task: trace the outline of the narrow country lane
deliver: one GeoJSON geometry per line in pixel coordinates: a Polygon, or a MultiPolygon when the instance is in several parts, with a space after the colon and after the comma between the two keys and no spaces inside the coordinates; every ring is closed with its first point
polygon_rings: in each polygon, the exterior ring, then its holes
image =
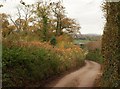
{"type": "Polygon", "coordinates": [[[55,84],[49,87],[93,87],[96,77],[100,74],[101,70],[101,68],[100,64],[99,64],[95,62],[86,60],[86,62],[85,60],[86,65],[78,70],[67,75],[57,81],[56,84],[55,84]]]}

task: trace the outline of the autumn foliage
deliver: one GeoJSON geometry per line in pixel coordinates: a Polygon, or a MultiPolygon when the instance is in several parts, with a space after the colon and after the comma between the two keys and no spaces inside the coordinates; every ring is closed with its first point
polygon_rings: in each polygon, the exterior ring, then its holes
{"type": "Polygon", "coordinates": [[[43,81],[48,79],[54,75],[58,75],[65,71],[71,69],[69,68],[74,68],[78,66],[82,66],[84,63],[84,53],[82,49],[81,49],[77,46],[73,46],[73,48],[60,48],[51,46],[50,43],[44,42],[46,43],[37,42],[39,41],[27,42],[20,42],[4,41],[3,44],[4,45],[3,48],[3,86],[11,87],[12,86],[42,86],[43,82],[43,81]]]}

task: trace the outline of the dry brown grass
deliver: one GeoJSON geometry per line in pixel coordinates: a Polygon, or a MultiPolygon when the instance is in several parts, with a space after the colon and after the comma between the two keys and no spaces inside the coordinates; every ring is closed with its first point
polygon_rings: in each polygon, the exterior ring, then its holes
{"type": "Polygon", "coordinates": [[[89,50],[101,49],[101,40],[97,40],[99,41],[95,41],[87,43],[86,45],[89,50]]]}

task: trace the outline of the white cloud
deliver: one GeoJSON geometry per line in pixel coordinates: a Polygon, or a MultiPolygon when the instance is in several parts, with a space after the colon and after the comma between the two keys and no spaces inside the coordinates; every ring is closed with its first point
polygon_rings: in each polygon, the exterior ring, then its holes
{"type": "Polygon", "coordinates": [[[81,31],[81,33],[87,33],[85,34],[89,33],[93,33],[102,34],[103,32],[104,23],[103,14],[101,6],[103,0],[64,0],[65,5],[67,10],[69,14],[67,14],[71,17],[76,18],[79,22],[82,28],[80,29],[81,31]]]}

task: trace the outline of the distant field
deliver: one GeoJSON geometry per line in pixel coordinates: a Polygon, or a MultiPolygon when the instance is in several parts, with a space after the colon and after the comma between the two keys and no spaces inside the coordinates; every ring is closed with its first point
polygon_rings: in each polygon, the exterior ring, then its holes
{"type": "Polygon", "coordinates": [[[87,40],[75,39],[74,42],[74,44],[86,44],[83,46],[87,47],[88,51],[89,50],[101,49],[101,40],[95,41],[87,40]]]}
{"type": "Polygon", "coordinates": [[[74,40],[74,44],[85,43],[92,42],[90,40],[86,40],[76,39],[74,40]]]}

